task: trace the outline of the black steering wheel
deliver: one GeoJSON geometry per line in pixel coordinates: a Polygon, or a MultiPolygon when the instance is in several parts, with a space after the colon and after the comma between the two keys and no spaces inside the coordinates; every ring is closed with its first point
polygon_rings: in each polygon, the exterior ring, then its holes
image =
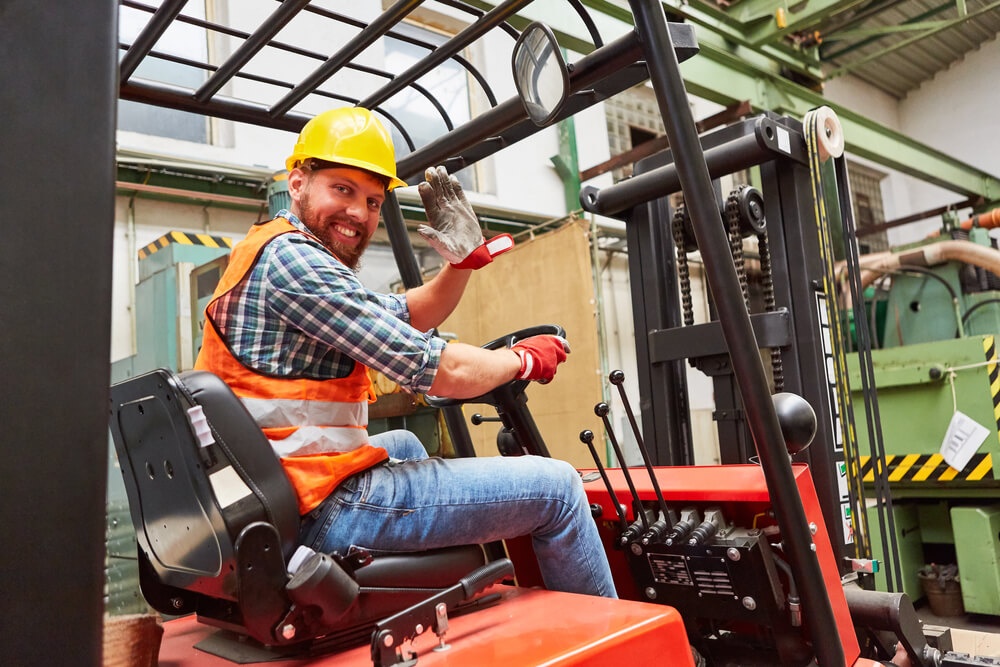
{"type": "MultiPolygon", "coordinates": [[[[468,403],[484,403],[497,407],[511,397],[521,394],[529,384],[528,380],[515,379],[476,397],[461,399],[425,395],[426,403],[433,407],[442,408],[460,405],[468,403]]],[[[510,348],[519,341],[538,335],[552,335],[566,338],[566,331],[559,325],[539,325],[522,329],[495,339],[481,346],[485,350],[495,350],[503,348],[510,348]]]]}

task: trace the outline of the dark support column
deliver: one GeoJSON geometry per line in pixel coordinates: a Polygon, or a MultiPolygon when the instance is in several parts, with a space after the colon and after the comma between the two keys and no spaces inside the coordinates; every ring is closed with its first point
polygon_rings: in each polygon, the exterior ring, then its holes
{"type": "Polygon", "coordinates": [[[810,548],[812,543],[802,502],[795,485],[749,316],[740,293],[739,283],[709,175],[670,38],[662,5],[658,0],[630,0],[637,30],[643,43],[651,79],[677,168],[678,174],[704,263],[706,277],[719,312],[719,318],[740,388],[749,426],[755,441],[787,555],[802,599],[806,622],[818,662],[823,666],[844,664],[844,651],[835,632],[836,622],[816,554],[810,548]]]}
{"type": "Polygon", "coordinates": [[[6,0],[0,13],[0,88],[4,102],[0,136],[0,185],[6,223],[0,249],[0,318],[0,377],[3,381],[0,421],[3,425],[0,523],[4,528],[4,548],[0,550],[2,663],[14,665],[100,665],[101,655],[104,519],[108,437],[110,318],[114,203],[118,4],[113,0],[6,0]]]}
{"type": "MultiPolygon", "coordinates": [[[[422,285],[422,276],[408,236],[401,208],[395,195],[390,192],[387,197],[382,208],[382,217],[386,226],[392,250],[404,287],[408,289],[422,285]]],[[[462,457],[472,457],[476,456],[469,431],[460,407],[442,408],[446,425],[457,454],[462,457]]]]}
{"type": "MultiPolygon", "coordinates": [[[[677,286],[674,245],[669,224],[671,213],[664,197],[633,209],[626,226],[630,282],[632,295],[637,367],[638,376],[635,380],[639,388],[639,408],[642,420],[643,438],[655,465],[693,465],[692,443],[688,405],[686,373],[683,359],[651,364],[649,332],[679,327],[682,323],[677,286]]],[[[663,159],[663,155],[639,163],[636,170],[639,174],[650,168],[646,163],[655,163],[663,159]]]]}

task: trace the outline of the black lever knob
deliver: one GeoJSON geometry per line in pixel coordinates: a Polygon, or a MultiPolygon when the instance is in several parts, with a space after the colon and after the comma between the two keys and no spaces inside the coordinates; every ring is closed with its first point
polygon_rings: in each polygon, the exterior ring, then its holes
{"type": "Polygon", "coordinates": [[[479,413],[474,413],[470,418],[471,423],[474,425],[480,425],[485,422],[501,422],[502,420],[497,417],[485,417],[479,413]]]}
{"type": "Polygon", "coordinates": [[[602,402],[595,405],[594,411],[597,416],[602,418],[607,416],[610,411],[610,406],[606,403],[602,402]]]}
{"type": "Polygon", "coordinates": [[[613,370],[609,375],[609,381],[614,385],[619,385],[623,384],[625,377],[623,370],[613,370]]]}

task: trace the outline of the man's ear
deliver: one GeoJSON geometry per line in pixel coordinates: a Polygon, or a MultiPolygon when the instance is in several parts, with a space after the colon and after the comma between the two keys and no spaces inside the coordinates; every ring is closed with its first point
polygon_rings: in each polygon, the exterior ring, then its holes
{"type": "Polygon", "coordinates": [[[292,201],[298,204],[308,183],[308,176],[302,169],[296,168],[288,174],[288,191],[292,201]]]}

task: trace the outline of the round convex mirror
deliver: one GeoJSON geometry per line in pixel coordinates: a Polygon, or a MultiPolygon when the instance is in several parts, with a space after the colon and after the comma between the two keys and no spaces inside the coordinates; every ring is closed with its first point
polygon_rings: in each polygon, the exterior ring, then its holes
{"type": "Polygon", "coordinates": [[[512,62],[515,85],[529,118],[537,125],[544,126],[554,119],[561,108],[569,89],[568,72],[559,46],[551,30],[544,24],[536,22],[529,25],[522,33],[514,47],[512,62]]]}

